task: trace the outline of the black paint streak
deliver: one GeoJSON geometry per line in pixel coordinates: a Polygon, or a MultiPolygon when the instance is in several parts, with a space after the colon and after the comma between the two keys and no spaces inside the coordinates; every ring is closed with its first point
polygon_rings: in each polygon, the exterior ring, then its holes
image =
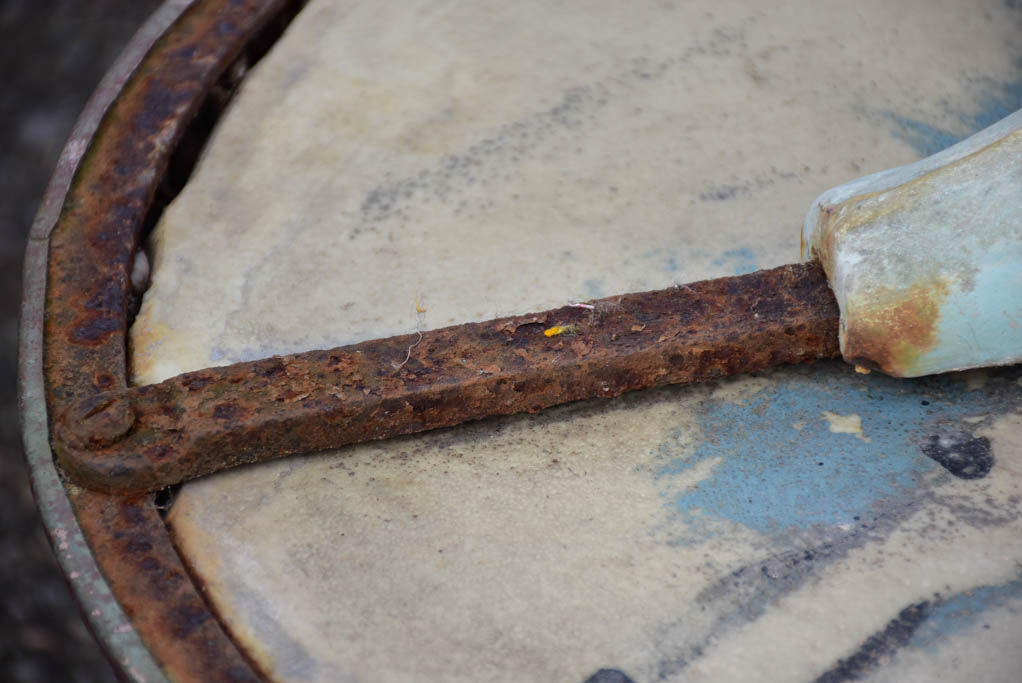
{"type": "MultiPolygon", "coordinates": [[[[742,566],[700,592],[696,598],[696,603],[706,606],[728,605],[716,629],[711,629],[711,633],[724,626],[736,617],[747,623],[756,620],[766,612],[768,606],[782,596],[798,589],[819,567],[846,553],[847,549],[842,543],[824,542],[824,543],[772,555],[761,561],[742,566]]],[[[703,656],[705,647],[712,639],[713,635],[691,645],[674,657],[660,662],[658,666],[657,679],[663,680],[676,676],[693,661],[703,656]]],[[[867,524],[853,532],[853,537],[862,536],[867,524]]]]}
{"type": "Polygon", "coordinates": [[[790,181],[797,178],[797,174],[793,172],[780,171],[775,167],[771,167],[769,171],[760,174],[736,184],[732,183],[717,184],[710,187],[699,195],[699,199],[703,201],[726,201],[774,186],[781,181],[790,181]]]}
{"type": "Polygon", "coordinates": [[[749,188],[744,185],[718,185],[711,188],[699,195],[699,199],[705,201],[724,201],[732,199],[737,195],[749,192],[749,188]]]}
{"type": "Polygon", "coordinates": [[[600,669],[595,673],[584,681],[584,683],[634,683],[631,678],[619,670],[615,669],[600,669]]]}
{"type": "Polygon", "coordinates": [[[905,607],[883,630],[868,637],[850,657],[842,659],[816,679],[816,683],[840,683],[862,678],[883,663],[894,652],[907,644],[922,622],[928,617],[934,606],[930,601],[925,601],[905,607]]]}
{"type": "MultiPolygon", "coordinates": [[[[465,188],[480,185],[499,176],[497,168],[511,169],[549,144],[550,140],[565,130],[581,132],[611,100],[631,95],[631,87],[638,82],[654,87],[670,70],[703,58],[730,55],[729,45],[744,39],[745,26],[750,20],[743,20],[735,26],[715,30],[709,39],[696,42],[674,56],[655,62],[646,57],[635,57],[623,70],[604,79],[565,90],[560,101],[550,108],[495,128],[491,134],[458,153],[446,154],[434,167],[421,169],[417,174],[397,179],[387,177],[364,197],[355,224],[348,234],[349,240],[376,230],[380,222],[391,218],[403,219],[406,206],[413,201],[457,202],[465,188]],[[622,89],[621,83],[631,83],[622,89]]],[[[458,203],[455,214],[468,207],[466,199],[458,203]]],[[[723,200],[731,197],[724,196],[710,199],[723,200]]],[[[736,186],[735,193],[743,188],[736,186]]]]}
{"type": "MultiPolygon", "coordinates": [[[[924,476],[931,468],[925,466],[917,468],[921,478],[907,495],[886,498],[853,516],[848,526],[823,525],[772,537],[765,556],[733,568],[708,565],[706,572],[709,583],[677,617],[660,626],[653,639],[653,650],[661,654],[651,677],[655,680],[685,680],[685,671],[714,645],[725,642],[730,631],[759,619],[784,596],[794,594],[821,571],[868,543],[881,543],[908,518],[916,513],[940,510],[950,515],[954,522],[940,534],[964,534],[1013,523],[1019,519],[1019,497],[1003,501],[989,497],[939,491],[943,475],[934,480],[924,476]]],[[[918,397],[922,415],[937,415],[959,399],[956,380],[938,376],[913,380],[871,380],[867,388],[871,400],[883,401],[886,390],[875,390],[875,382],[899,382],[918,397]]],[[[983,407],[995,416],[1013,411],[1018,400],[1017,385],[1022,366],[1000,370],[990,379],[983,407]]],[[[977,452],[992,451],[992,444],[972,436],[967,425],[943,425],[915,435],[913,448],[938,443],[970,444],[974,466],[977,452]],[[957,437],[948,443],[947,434],[957,437]]],[[[847,372],[839,362],[833,366],[819,364],[812,369],[794,368],[770,373],[781,384],[799,376],[829,377],[831,372],[847,372]]],[[[692,541],[680,535],[667,542],[683,547],[692,541]]],[[[933,597],[929,610],[935,608],[942,599],[933,597]]],[[[983,468],[966,468],[976,477],[983,468]]],[[[994,461],[992,454],[988,460],[988,472],[994,461]]],[[[844,671],[848,671],[854,662],[847,662],[844,671]]],[[[848,653],[858,650],[853,643],[848,653]]],[[[919,451],[919,463],[926,463],[919,451]]]]}
{"type": "Polygon", "coordinates": [[[964,479],[979,479],[985,477],[991,470],[994,464],[994,459],[989,440],[984,437],[974,437],[962,431],[931,435],[927,441],[921,445],[922,452],[957,477],[964,479]]]}

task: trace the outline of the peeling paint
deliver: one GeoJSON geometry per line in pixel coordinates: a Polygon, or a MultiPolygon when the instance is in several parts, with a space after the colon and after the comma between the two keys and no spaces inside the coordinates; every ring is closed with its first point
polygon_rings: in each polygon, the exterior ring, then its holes
{"type": "Polygon", "coordinates": [[[869,443],[871,439],[863,435],[862,422],[861,418],[858,414],[842,415],[827,411],[823,411],[823,417],[828,423],[829,431],[836,434],[850,434],[863,441],[869,443]]]}

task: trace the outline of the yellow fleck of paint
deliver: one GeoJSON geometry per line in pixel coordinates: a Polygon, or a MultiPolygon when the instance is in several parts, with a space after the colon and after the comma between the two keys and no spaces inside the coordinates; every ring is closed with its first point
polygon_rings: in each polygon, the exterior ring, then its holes
{"type": "Polygon", "coordinates": [[[863,441],[868,443],[872,440],[863,434],[861,418],[858,414],[845,415],[841,415],[827,411],[823,411],[823,417],[829,422],[829,431],[838,434],[851,434],[863,441]]]}
{"type": "Polygon", "coordinates": [[[860,365],[856,365],[854,369],[857,373],[866,375],[871,373],[871,370],[868,368],[860,365]]]}
{"type": "Polygon", "coordinates": [[[545,330],[543,334],[547,337],[557,336],[568,333],[572,331],[572,326],[555,325],[545,330]]]}
{"type": "Polygon", "coordinates": [[[419,299],[416,299],[415,304],[415,309],[417,314],[422,314],[427,312],[427,310],[424,306],[419,299]]]}

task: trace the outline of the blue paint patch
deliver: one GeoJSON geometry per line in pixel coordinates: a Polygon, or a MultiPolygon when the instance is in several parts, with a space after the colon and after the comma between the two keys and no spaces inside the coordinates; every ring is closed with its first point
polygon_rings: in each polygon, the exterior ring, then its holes
{"type": "Polygon", "coordinates": [[[949,636],[965,632],[973,627],[987,609],[1002,605],[1010,600],[1022,598],[1022,576],[1008,583],[992,586],[983,586],[951,597],[939,603],[932,609],[927,618],[914,633],[909,645],[927,650],[932,653],[938,649],[941,640],[949,636]]]}
{"type": "Polygon", "coordinates": [[[673,251],[667,252],[660,248],[653,248],[642,253],[642,258],[654,262],[656,269],[665,271],[671,273],[676,273],[680,271],[680,266],[677,256],[673,251]]]}
{"type": "Polygon", "coordinates": [[[963,138],[950,132],[911,118],[890,113],[886,114],[898,127],[891,133],[897,138],[902,140],[911,146],[922,157],[930,156],[960,141],[963,138]]]}
{"type": "MultiPolygon", "coordinates": [[[[895,137],[904,141],[911,146],[923,157],[932,155],[991,125],[1022,108],[1022,78],[1012,81],[1001,83],[990,81],[987,92],[978,99],[976,109],[967,113],[959,113],[957,117],[961,123],[965,133],[959,135],[915,119],[898,115],[892,112],[885,113],[898,126],[891,132],[895,137]]],[[[1022,57],[1015,64],[1022,70],[1022,57]]]]}
{"type": "MultiPolygon", "coordinates": [[[[994,83],[989,93],[980,99],[978,110],[967,122],[974,131],[981,130],[1022,108],[1022,77],[1013,81],[1002,83],[994,83]]],[[[1016,61],[1016,67],[1022,71],[1022,55],[1016,61]]]]}
{"type": "Polygon", "coordinates": [[[698,417],[703,441],[688,455],[679,445],[683,433],[678,429],[658,448],[655,478],[667,505],[697,534],[713,533],[713,520],[731,520],[766,535],[780,535],[824,525],[867,523],[881,516],[888,505],[903,504],[923,476],[941,467],[923,454],[920,445],[929,435],[951,427],[968,426],[960,419],[973,414],[1009,410],[1015,386],[999,380],[995,391],[991,380],[985,392],[966,392],[962,380],[953,375],[909,380],[859,375],[843,363],[820,363],[812,369],[790,369],[772,373],[774,383],[740,403],[708,399],[698,417]],[[822,412],[860,415],[865,441],[851,434],[832,433],[822,412]],[[710,477],[680,492],[671,480],[701,463],[718,461],[710,477]]]}
{"type": "Polygon", "coordinates": [[[718,257],[713,260],[712,265],[720,267],[728,267],[737,275],[745,274],[758,270],[755,253],[747,247],[742,247],[735,249],[730,249],[725,251],[718,257]]]}

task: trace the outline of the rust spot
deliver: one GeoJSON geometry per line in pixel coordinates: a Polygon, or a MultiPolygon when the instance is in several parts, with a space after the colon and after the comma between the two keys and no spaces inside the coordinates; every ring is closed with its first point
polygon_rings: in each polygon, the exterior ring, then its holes
{"type": "Polygon", "coordinates": [[[227,402],[214,405],[213,416],[214,419],[223,421],[232,420],[239,416],[243,411],[238,405],[227,402]]]}
{"type": "Polygon", "coordinates": [[[116,378],[111,374],[104,372],[98,372],[94,375],[93,386],[102,391],[112,388],[116,382],[116,378]]]}
{"type": "Polygon", "coordinates": [[[113,336],[120,338],[124,333],[124,322],[123,317],[114,313],[109,313],[84,317],[77,319],[70,329],[67,338],[71,344],[83,346],[98,346],[104,344],[113,336]]]}
{"type": "Polygon", "coordinates": [[[173,453],[172,449],[169,445],[163,444],[158,444],[152,446],[146,450],[145,454],[146,458],[153,462],[158,462],[165,459],[173,453]]]}
{"type": "Polygon", "coordinates": [[[879,289],[870,293],[868,304],[848,313],[848,318],[854,321],[844,332],[842,343],[844,357],[850,363],[896,376],[910,374],[921,356],[933,348],[938,343],[937,332],[941,305],[949,293],[946,283],[936,278],[929,282],[915,284],[902,294],[879,289]]]}
{"type": "Polygon", "coordinates": [[[97,289],[83,305],[85,309],[102,312],[119,313],[123,311],[125,305],[126,285],[124,278],[120,277],[109,277],[100,283],[97,289]]]}
{"type": "Polygon", "coordinates": [[[254,371],[259,377],[270,378],[280,377],[286,374],[286,369],[284,365],[280,360],[275,358],[257,365],[254,371]]]}
{"type": "Polygon", "coordinates": [[[138,567],[142,570],[148,572],[157,571],[161,569],[159,561],[153,557],[143,557],[138,563],[138,567]]]}
{"type": "Polygon", "coordinates": [[[79,522],[89,539],[96,559],[120,603],[159,662],[178,680],[207,681],[258,681],[259,677],[248,666],[196,590],[171,542],[166,528],[151,498],[118,498],[80,489],[70,494],[79,522]]]}
{"type": "Polygon", "coordinates": [[[577,356],[584,356],[588,354],[592,351],[594,345],[594,341],[580,339],[575,341],[571,344],[571,348],[577,356]]]}
{"type": "Polygon", "coordinates": [[[190,392],[200,390],[207,386],[213,380],[210,377],[202,375],[195,375],[182,382],[182,386],[190,392]]]}
{"type": "Polygon", "coordinates": [[[171,612],[169,616],[170,620],[173,624],[173,635],[178,638],[186,638],[199,629],[210,619],[210,615],[203,605],[184,604],[176,606],[171,612]]]}

